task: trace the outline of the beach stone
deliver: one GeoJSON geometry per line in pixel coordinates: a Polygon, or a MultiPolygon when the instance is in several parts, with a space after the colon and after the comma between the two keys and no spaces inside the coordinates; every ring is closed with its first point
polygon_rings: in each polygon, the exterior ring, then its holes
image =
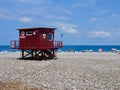
{"type": "Polygon", "coordinates": [[[23,82],[26,85],[44,89],[45,90],[120,90],[120,55],[119,55],[116,53],[103,53],[105,52],[97,53],[93,53],[95,52],[89,53],[90,52],[84,53],[78,53],[80,52],[74,53],[73,52],[67,53],[57,53],[57,55],[58,59],[56,60],[39,61],[33,60],[19,60],[18,58],[20,54],[19,52],[17,53],[9,53],[5,54],[1,53],[0,56],[0,81],[4,81],[5,82],[14,80],[23,82]]]}

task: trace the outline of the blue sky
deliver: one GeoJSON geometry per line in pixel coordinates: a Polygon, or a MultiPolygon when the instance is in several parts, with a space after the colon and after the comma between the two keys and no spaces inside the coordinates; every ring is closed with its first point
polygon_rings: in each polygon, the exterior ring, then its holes
{"type": "Polygon", "coordinates": [[[0,45],[9,45],[11,39],[12,40],[17,40],[18,38],[18,30],[17,32],[16,28],[39,27],[53,27],[57,28],[56,32],[55,37],[58,40],[63,40],[64,45],[120,45],[120,4],[120,0],[0,0],[0,45]],[[63,32],[63,36],[62,38],[60,37],[63,32]]]}

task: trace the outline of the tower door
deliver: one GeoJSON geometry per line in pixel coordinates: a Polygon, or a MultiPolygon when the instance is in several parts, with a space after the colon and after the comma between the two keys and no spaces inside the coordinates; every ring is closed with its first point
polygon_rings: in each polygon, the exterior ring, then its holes
{"type": "Polygon", "coordinates": [[[54,34],[50,33],[45,34],[47,33],[44,33],[40,34],[40,44],[41,48],[43,48],[48,49],[53,48],[53,35],[54,34]]]}
{"type": "Polygon", "coordinates": [[[39,44],[40,48],[42,48],[43,49],[47,47],[47,34],[45,33],[41,33],[39,36],[39,41],[40,39],[39,44]]]}

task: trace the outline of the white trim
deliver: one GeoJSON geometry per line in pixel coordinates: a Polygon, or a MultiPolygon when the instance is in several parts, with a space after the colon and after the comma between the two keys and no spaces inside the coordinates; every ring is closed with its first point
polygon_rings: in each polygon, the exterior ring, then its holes
{"type": "Polygon", "coordinates": [[[34,34],[33,33],[32,31],[27,31],[26,34],[26,36],[30,36],[34,34]]]}

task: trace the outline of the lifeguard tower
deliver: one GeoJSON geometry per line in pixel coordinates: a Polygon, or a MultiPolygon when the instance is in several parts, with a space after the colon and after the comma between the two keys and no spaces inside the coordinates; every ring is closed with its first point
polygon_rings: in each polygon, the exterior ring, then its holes
{"type": "Polygon", "coordinates": [[[33,59],[42,59],[40,60],[47,59],[51,59],[55,58],[55,51],[62,47],[62,41],[54,41],[54,38],[55,28],[50,28],[38,27],[36,28],[21,28],[17,29],[19,32],[19,40],[12,40],[10,44],[10,47],[13,49],[18,49],[22,51],[22,59],[28,59],[26,58],[33,59]]]}

